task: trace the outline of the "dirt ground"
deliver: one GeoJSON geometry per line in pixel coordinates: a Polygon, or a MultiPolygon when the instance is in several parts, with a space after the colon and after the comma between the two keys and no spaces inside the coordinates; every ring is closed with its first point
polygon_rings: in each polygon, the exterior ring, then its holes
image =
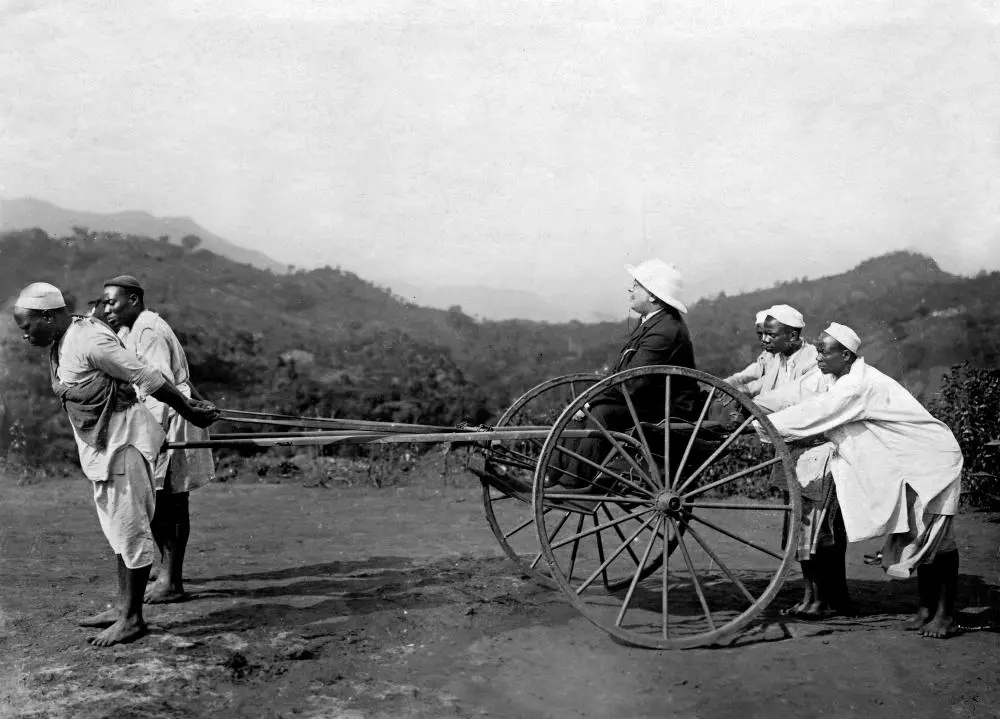
{"type": "Polygon", "coordinates": [[[733,647],[660,652],[622,646],[581,617],[557,592],[537,588],[503,558],[482,516],[479,487],[471,475],[441,476],[435,467],[423,467],[402,486],[378,489],[232,481],[207,487],[192,495],[193,531],[186,572],[191,602],[147,608],[152,634],[132,644],[98,651],[84,641],[95,632],[77,627],[74,620],[103,608],[114,592],[114,561],[101,534],[85,480],[55,480],[24,487],[0,477],[0,717],[291,717],[336,718],[403,717],[542,717],[691,718],[817,717],[1000,718],[1000,643],[996,620],[1000,594],[1000,515],[969,511],[959,517],[957,528],[963,561],[959,603],[966,632],[943,642],[900,631],[899,622],[914,609],[916,581],[888,581],[861,560],[874,543],[852,545],[849,556],[851,588],[863,616],[819,624],[787,622],[776,611],[796,601],[801,579],[795,574],[746,641],[733,647]]]}

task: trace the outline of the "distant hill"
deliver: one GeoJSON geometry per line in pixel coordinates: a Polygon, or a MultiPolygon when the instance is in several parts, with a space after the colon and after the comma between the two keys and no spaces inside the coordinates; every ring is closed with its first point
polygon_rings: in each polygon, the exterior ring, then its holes
{"type": "Polygon", "coordinates": [[[146,212],[134,211],[105,214],[65,209],[48,202],[32,198],[10,199],[0,198],[0,231],[40,228],[52,236],[64,236],[72,234],[74,226],[98,232],[108,232],[157,238],[167,236],[172,244],[178,244],[185,235],[197,235],[202,241],[202,247],[231,260],[278,273],[285,273],[288,267],[259,252],[242,247],[207,230],[188,217],[156,217],[146,212]]]}
{"type": "MultiPolygon", "coordinates": [[[[146,212],[134,211],[105,214],[65,209],[49,202],[31,198],[13,199],[0,199],[0,232],[38,228],[55,237],[72,235],[74,227],[82,227],[94,232],[158,238],[166,235],[172,244],[178,244],[184,236],[193,234],[201,239],[203,248],[234,261],[281,274],[288,272],[288,266],[254,250],[250,250],[207,230],[188,217],[156,217],[146,212]]],[[[421,286],[403,282],[393,282],[392,291],[407,302],[442,310],[458,305],[466,315],[489,320],[504,320],[520,318],[549,322],[567,322],[573,319],[598,321],[604,318],[597,314],[587,317],[577,317],[570,307],[547,301],[534,293],[503,288],[468,285],[421,286]]]]}
{"type": "Polygon", "coordinates": [[[998,317],[991,298],[1000,288],[1000,273],[983,274],[976,278],[962,278],[942,271],[932,258],[912,252],[896,252],[865,261],[848,272],[817,279],[780,283],[771,288],[730,297],[724,295],[699,301],[691,309],[689,320],[697,339],[699,362],[710,372],[738,364],[731,355],[734,349],[743,362],[759,351],[751,328],[755,312],[777,303],[787,303],[802,311],[807,321],[806,336],[815,338],[832,320],[852,326],[864,339],[863,353],[867,359],[920,395],[936,391],[944,371],[953,364],[968,360],[980,363],[993,363],[1000,354],[1000,335],[991,326],[988,317],[998,317]]]}

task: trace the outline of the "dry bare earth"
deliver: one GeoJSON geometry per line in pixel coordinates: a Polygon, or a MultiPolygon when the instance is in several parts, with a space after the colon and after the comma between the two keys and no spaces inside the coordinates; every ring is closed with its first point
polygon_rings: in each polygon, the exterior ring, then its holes
{"type": "MultiPolygon", "coordinates": [[[[227,483],[210,486],[192,495],[194,527],[187,572],[194,601],[146,610],[154,632],[137,643],[105,650],[92,649],[74,620],[103,607],[114,591],[113,565],[83,481],[52,481],[25,488],[3,479],[0,509],[0,716],[7,717],[597,717],[1000,717],[1000,643],[995,629],[978,629],[942,643],[899,631],[898,622],[914,608],[915,582],[889,582],[860,558],[873,544],[852,545],[849,559],[852,588],[865,616],[815,625],[779,622],[776,609],[796,600],[800,584],[795,576],[748,639],[731,648],[657,652],[620,646],[577,614],[561,597],[520,578],[496,546],[482,516],[478,487],[469,476],[441,477],[436,467],[424,466],[402,487],[378,490],[359,488],[306,488],[292,484],[227,483]]],[[[1000,579],[998,516],[965,512],[957,524],[963,556],[960,604],[965,625],[989,628],[995,621],[1000,579]]]]}

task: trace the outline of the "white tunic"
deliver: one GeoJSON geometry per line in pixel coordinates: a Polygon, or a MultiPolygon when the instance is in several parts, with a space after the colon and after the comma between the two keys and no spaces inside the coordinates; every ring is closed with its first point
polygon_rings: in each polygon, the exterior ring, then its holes
{"type": "MultiPolygon", "coordinates": [[[[103,373],[121,381],[133,384],[147,394],[154,392],[164,385],[164,378],[159,372],[145,365],[123,346],[110,328],[95,319],[75,317],[59,343],[57,377],[62,383],[72,386],[88,380],[96,373],[103,373]]],[[[111,461],[120,450],[129,445],[135,446],[153,467],[165,435],[156,420],[141,403],[136,403],[124,411],[112,413],[108,424],[106,448],[100,450],[88,444],[74,425],[74,433],[83,472],[92,482],[103,482],[109,479],[111,461]]]]}
{"type": "MultiPolygon", "coordinates": [[[[143,310],[131,328],[121,328],[118,333],[127,348],[131,349],[142,362],[157,369],[187,397],[191,396],[189,366],[182,345],[169,325],[155,312],[143,310]]],[[[211,449],[168,450],[160,456],[154,470],[154,478],[157,489],[163,488],[168,469],[171,476],[171,491],[176,492],[187,492],[214,479],[215,472],[211,449]]],[[[209,432],[190,424],[174,410],[136,387],[140,398],[165,431],[169,442],[195,441],[209,438],[209,432]]]]}
{"type": "Polygon", "coordinates": [[[817,351],[813,345],[808,343],[803,343],[799,349],[789,355],[778,354],[772,355],[773,359],[765,365],[764,372],[760,378],[749,382],[746,387],[745,392],[752,397],[774,390],[798,379],[816,368],[817,351]]]}
{"type": "Polygon", "coordinates": [[[953,515],[957,513],[963,457],[958,443],[947,426],[934,418],[904,387],[858,358],[846,375],[835,380],[829,390],[768,416],[784,439],[795,440],[825,434],[835,447],[831,468],[849,540],[853,542],[908,531],[906,492],[908,486],[917,494],[917,513],[953,515]]]}

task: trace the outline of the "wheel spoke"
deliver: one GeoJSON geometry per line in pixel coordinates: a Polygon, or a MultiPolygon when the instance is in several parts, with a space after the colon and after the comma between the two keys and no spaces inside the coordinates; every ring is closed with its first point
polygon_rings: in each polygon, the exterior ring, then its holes
{"type": "MultiPolygon", "coordinates": [[[[521,531],[530,525],[536,520],[533,516],[520,524],[512,530],[508,532],[503,535],[504,539],[508,539],[515,534],[521,531]]],[[[543,511],[547,512],[551,510],[547,509],[543,511]]]]}
{"type": "Polygon", "coordinates": [[[669,615],[669,601],[668,597],[669,589],[669,555],[667,551],[668,546],[667,529],[667,523],[662,521],[660,526],[662,534],[663,556],[663,571],[661,577],[661,590],[662,598],[661,602],[662,622],[662,634],[665,639],[670,638],[669,615]]]}
{"type": "Polygon", "coordinates": [[[676,491],[680,493],[688,486],[729,447],[742,432],[755,418],[752,416],[746,419],[712,454],[708,459],[692,473],[676,491]]]}
{"type": "MultiPolygon", "coordinates": [[[[562,447],[557,444],[554,448],[577,459],[605,474],[641,493],[646,496],[652,496],[651,492],[645,488],[633,482],[622,475],[611,471],[604,466],[600,465],[585,457],[569,449],[562,447]]],[[[573,474],[564,470],[558,470],[565,474],[584,481],[593,486],[597,486],[596,482],[573,474]]]]}
{"type": "Polygon", "coordinates": [[[722,509],[743,510],[776,511],[791,511],[793,506],[789,504],[744,503],[706,502],[684,502],[684,508],[722,509]]]}
{"type": "Polygon", "coordinates": [[[710,483],[697,488],[683,495],[681,499],[687,499],[698,495],[716,488],[726,483],[743,477],[765,468],[781,462],[781,457],[777,456],[773,458],[710,483]]]}
{"type": "Polygon", "coordinates": [[[695,540],[709,556],[712,560],[727,576],[738,588],[747,599],[751,606],[757,600],[748,590],[741,580],[739,580],[722,560],[708,545],[690,524],[687,524],[686,529],[695,540]]]}
{"type": "MultiPolygon", "coordinates": [[[[630,540],[626,541],[625,537],[618,525],[612,527],[624,544],[625,548],[628,552],[634,563],[638,563],[638,558],[632,550],[630,546],[631,541],[636,537],[634,535],[630,540]]],[[[606,505],[602,505],[602,508],[609,521],[614,519],[610,511],[606,505]]]]}
{"type": "Polygon", "coordinates": [[[649,465],[650,472],[656,488],[660,489],[664,488],[664,481],[661,477],[660,472],[646,437],[640,420],[636,411],[630,394],[624,384],[621,389],[634,426],[637,431],[638,438],[644,451],[645,458],[649,465]]]}
{"type": "MultiPolygon", "coordinates": [[[[591,411],[584,406],[583,410],[588,419],[597,426],[597,428],[608,442],[610,442],[619,455],[623,457],[642,478],[655,489],[657,488],[648,474],[642,469],[632,456],[627,453],[621,445],[610,433],[606,428],[594,419],[591,411]]],[[[643,490],[648,494],[649,490],[643,490]]],[[[632,485],[637,487],[640,485],[632,485]]]]}
{"type": "Polygon", "coordinates": [[[735,534],[697,515],[691,514],[690,518],[701,523],[718,532],[759,551],[775,558],[781,561],[785,560],[783,556],[773,551],[735,534]]]}
{"type": "Polygon", "coordinates": [[[671,378],[668,374],[665,379],[664,416],[664,454],[663,458],[664,466],[664,476],[669,478],[671,476],[670,461],[670,441],[671,431],[670,427],[671,409],[671,378]]]}
{"type": "Polygon", "coordinates": [[[663,521],[663,517],[657,517],[657,524],[646,547],[641,560],[632,579],[628,589],[621,608],[615,620],[615,626],[620,627],[626,613],[631,602],[635,589],[638,584],[644,568],[654,545],[659,531],[663,521]]]}
{"type": "Polygon", "coordinates": [[[668,519],[678,539],[684,561],[692,578],[693,584],[711,630],[715,631],[716,627],[713,619],[702,587],[693,563],[690,556],[684,539],[678,531],[678,527],[673,519],[668,519]]]}
{"type": "MultiPolygon", "coordinates": [[[[598,532],[595,536],[599,562],[603,565],[605,560],[605,556],[602,533],[598,532]]],[[[603,570],[603,582],[606,589],[608,585],[608,579],[607,572],[603,570]]],[[[598,519],[595,513],[592,517],[595,528],[598,524],[598,519]]],[[[573,580],[571,576],[569,580],[573,580]]]]}
{"type": "Polygon", "coordinates": [[[621,534],[623,544],[617,549],[606,559],[601,564],[574,592],[578,595],[586,590],[601,573],[603,573],[610,564],[627,549],[638,566],[639,559],[629,548],[630,543],[636,539],[640,533],[656,520],[656,515],[650,517],[627,539],[621,534]]]}
{"type": "MultiPolygon", "coordinates": [[[[578,554],[580,540],[578,538],[574,543],[571,552],[569,571],[568,578],[571,582],[578,554]]],[[[580,514],[575,532],[580,533],[584,522],[584,515],[580,514]]],[[[550,546],[552,540],[550,538],[550,546]]]]}
{"type": "MultiPolygon", "coordinates": [[[[549,543],[553,540],[571,515],[569,512],[565,512],[557,525],[549,536],[549,543]]],[[[538,551],[530,566],[533,570],[537,566],[542,556],[542,552],[538,551]]],[[[544,514],[552,510],[547,509],[543,511],[544,514]]]]}
{"type": "Polygon", "coordinates": [[[576,534],[562,539],[558,542],[554,544],[550,544],[550,548],[554,550],[571,542],[626,522],[640,518],[654,510],[651,508],[647,508],[634,513],[625,515],[610,522],[590,529],[580,531],[576,534]]]}
{"type": "Polygon", "coordinates": [[[680,481],[681,474],[686,464],[698,433],[710,406],[717,388],[713,386],[710,391],[701,410],[700,414],[686,445],[685,449],[672,482],[670,482],[671,487],[676,486],[680,481]]]}

